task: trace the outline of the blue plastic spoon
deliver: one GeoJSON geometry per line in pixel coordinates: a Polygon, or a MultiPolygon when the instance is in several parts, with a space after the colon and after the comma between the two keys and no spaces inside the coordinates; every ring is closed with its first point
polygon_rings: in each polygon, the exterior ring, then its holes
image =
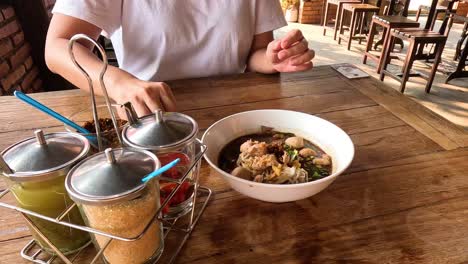
{"type": "Polygon", "coordinates": [[[142,182],[146,182],[150,180],[155,177],[156,177],[172,168],[173,167],[180,161],[180,158],[177,158],[171,162],[149,174],[142,179],[142,182]]]}
{"type": "MultiPolygon", "coordinates": [[[[75,123],[69,119],[63,116],[51,109],[39,102],[25,94],[20,91],[14,91],[14,95],[19,99],[26,103],[43,112],[53,117],[71,127],[80,133],[85,134],[91,134],[91,132],[75,123]]],[[[94,146],[97,146],[97,140],[95,136],[86,136],[94,146]]]]}

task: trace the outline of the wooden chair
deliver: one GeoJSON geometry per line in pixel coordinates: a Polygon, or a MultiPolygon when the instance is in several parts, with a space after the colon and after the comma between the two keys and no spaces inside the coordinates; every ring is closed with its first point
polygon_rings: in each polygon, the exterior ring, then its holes
{"type": "Polygon", "coordinates": [[[324,35],[325,37],[327,28],[328,28],[334,31],[333,32],[334,40],[336,40],[337,34],[340,24],[340,20],[339,20],[342,10],[343,4],[350,3],[361,3],[361,0],[327,0],[325,4],[325,8],[324,17],[322,24],[323,28],[323,37],[324,35]],[[332,6],[333,5],[337,6],[336,7],[336,17],[334,21],[329,21],[329,14],[328,14],[330,6],[332,6]],[[333,23],[333,27],[328,27],[329,23],[333,23]]]}
{"type": "MultiPolygon", "coordinates": [[[[466,67],[468,67],[468,13],[465,17],[454,14],[454,20],[457,21],[464,22],[464,27],[461,35],[456,47],[456,50],[454,60],[458,62],[455,71],[453,72],[446,78],[445,83],[447,83],[453,79],[460,78],[468,77],[468,71],[465,70],[466,67]]],[[[452,25],[450,23],[449,27],[452,25]]]]}
{"type": "MultiPolygon", "coordinates": [[[[431,19],[430,24],[430,30],[433,30],[436,21],[439,14],[446,13],[447,9],[447,6],[439,5],[436,8],[434,17],[431,19]]],[[[420,21],[419,20],[420,15],[423,10],[428,12],[430,8],[430,6],[426,5],[420,5],[417,11],[416,16],[416,21],[420,21]]]]}
{"type": "Polygon", "coordinates": [[[406,18],[408,10],[409,4],[409,0],[404,2],[391,0],[385,12],[385,15],[374,15],[371,22],[370,31],[368,35],[367,43],[365,51],[363,58],[363,64],[367,64],[367,58],[369,58],[376,62],[377,62],[377,73],[381,72],[383,65],[383,55],[385,54],[388,41],[389,41],[390,37],[391,30],[395,28],[419,28],[419,23],[413,20],[406,18]],[[383,27],[383,38],[382,36],[383,43],[380,55],[374,55],[371,51],[374,37],[377,32],[377,26],[383,27]],[[397,5],[401,5],[400,14],[393,15],[397,5]]]}
{"type": "MultiPolygon", "coordinates": [[[[409,77],[421,77],[427,81],[425,89],[426,93],[429,93],[435,76],[438,65],[446,43],[450,27],[445,30],[445,26],[441,27],[441,32],[435,32],[429,29],[417,29],[413,28],[401,29],[393,29],[390,35],[390,39],[387,44],[383,67],[380,76],[382,82],[387,74],[401,83],[400,90],[403,94],[409,77]],[[409,45],[401,73],[395,74],[387,70],[387,67],[393,57],[390,56],[394,48],[395,41],[397,38],[408,41],[409,45]],[[430,60],[433,59],[433,64],[429,75],[427,76],[420,73],[412,73],[411,71],[414,61],[419,60],[430,60]],[[429,44],[434,44],[434,51],[425,52],[425,47],[429,44]]],[[[450,24],[453,18],[451,13],[447,12],[447,13],[444,19],[444,24],[448,23],[450,24]]]]}
{"type": "MultiPolygon", "coordinates": [[[[118,63],[117,58],[116,58],[114,49],[110,40],[102,36],[101,35],[98,39],[98,43],[103,47],[107,55],[108,61],[109,64],[114,66],[118,67],[118,63]]],[[[103,59],[100,52],[95,47],[94,52],[101,60],[103,59]]]]}
{"type": "Polygon", "coordinates": [[[460,38],[457,43],[455,51],[454,58],[455,61],[458,60],[462,52],[462,46],[466,39],[467,41],[468,39],[468,14],[467,12],[466,17],[464,17],[457,15],[454,16],[454,20],[457,21],[464,22],[464,26],[462,32],[460,36],[460,38]]]}
{"type": "Polygon", "coordinates": [[[352,41],[357,39],[360,45],[362,40],[366,38],[363,36],[363,32],[365,24],[365,19],[367,15],[372,14],[379,14],[380,8],[381,0],[378,0],[377,5],[371,5],[366,3],[356,4],[343,4],[343,9],[340,15],[340,26],[338,42],[340,45],[342,39],[347,40],[347,49],[350,50],[352,41]],[[345,36],[344,31],[344,25],[343,20],[345,12],[351,12],[351,21],[349,27],[349,36],[345,36]],[[359,32],[359,35],[356,33],[359,32]]]}

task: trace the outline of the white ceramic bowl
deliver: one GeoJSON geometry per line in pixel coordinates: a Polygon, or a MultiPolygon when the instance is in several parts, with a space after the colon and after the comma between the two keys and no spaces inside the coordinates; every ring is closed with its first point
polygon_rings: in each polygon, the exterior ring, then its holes
{"type": "Polygon", "coordinates": [[[299,112],[283,110],[255,110],[232,115],[218,121],[208,128],[201,139],[208,148],[204,156],[208,163],[237,191],[245,195],[259,200],[278,203],[294,201],[313,196],[327,187],[351,164],[354,156],[354,146],[349,136],[341,129],[330,122],[315,116],[299,112]],[[286,185],[259,183],[246,180],[236,177],[218,168],[218,157],[223,147],[238,137],[259,132],[261,125],[271,127],[278,131],[293,133],[306,139],[318,146],[332,157],[332,175],[312,182],[286,185]]]}

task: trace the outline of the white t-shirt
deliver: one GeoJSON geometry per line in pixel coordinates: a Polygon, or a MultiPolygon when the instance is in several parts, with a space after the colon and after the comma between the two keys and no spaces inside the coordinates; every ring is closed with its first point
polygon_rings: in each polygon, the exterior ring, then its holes
{"type": "Polygon", "coordinates": [[[57,0],[52,13],[59,13],[81,19],[95,25],[103,30],[103,35],[111,38],[120,67],[143,80],[162,81],[186,78],[190,78],[239,73],[245,70],[250,49],[254,35],[277,29],[287,24],[285,20],[278,0],[57,0]]]}

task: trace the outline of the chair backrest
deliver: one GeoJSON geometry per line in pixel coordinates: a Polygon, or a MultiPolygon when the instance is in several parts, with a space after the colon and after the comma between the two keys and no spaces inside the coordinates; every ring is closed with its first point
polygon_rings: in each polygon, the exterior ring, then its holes
{"type": "Polygon", "coordinates": [[[439,30],[439,33],[447,37],[448,37],[449,34],[452,26],[453,24],[455,14],[454,13],[447,10],[445,13],[444,19],[442,24],[439,30]]]}
{"type": "Polygon", "coordinates": [[[384,15],[388,15],[401,16],[407,17],[408,16],[408,12],[410,0],[384,0],[386,7],[385,5],[384,15]]]}
{"type": "Polygon", "coordinates": [[[378,7],[381,7],[382,6],[382,2],[387,1],[391,1],[389,0],[362,0],[361,2],[364,4],[369,4],[374,5],[378,7]]]}
{"type": "MultiPolygon", "coordinates": [[[[424,28],[426,29],[430,29],[432,24],[433,19],[437,19],[434,17],[438,15],[437,14],[435,6],[433,10],[429,10],[429,13],[428,18],[426,24],[424,28]]],[[[453,0],[449,1],[445,1],[447,2],[447,8],[446,12],[453,12],[454,5],[455,3],[461,1],[459,0],[453,0]]],[[[449,17],[445,16],[447,17],[444,17],[444,20],[441,27],[439,31],[439,33],[443,34],[445,31],[449,17]]],[[[432,4],[436,4],[439,2],[436,0],[436,2],[435,3],[433,2],[432,4]]],[[[431,0],[433,1],[435,0],[431,0]]]]}

